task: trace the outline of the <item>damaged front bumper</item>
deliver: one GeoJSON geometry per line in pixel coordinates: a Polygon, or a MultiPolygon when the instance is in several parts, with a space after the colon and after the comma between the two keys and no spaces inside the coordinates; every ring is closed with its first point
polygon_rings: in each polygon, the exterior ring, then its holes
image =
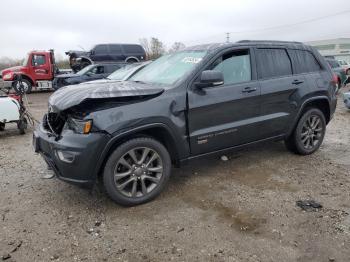
{"type": "Polygon", "coordinates": [[[41,123],[33,133],[33,145],[35,152],[40,154],[48,165],[52,168],[58,178],[67,182],[85,187],[91,187],[94,185],[98,171],[96,166],[102,151],[107,143],[108,139],[108,135],[103,133],[92,133],[85,135],[75,133],[71,131],[66,131],[58,138],[47,132],[41,123]]]}

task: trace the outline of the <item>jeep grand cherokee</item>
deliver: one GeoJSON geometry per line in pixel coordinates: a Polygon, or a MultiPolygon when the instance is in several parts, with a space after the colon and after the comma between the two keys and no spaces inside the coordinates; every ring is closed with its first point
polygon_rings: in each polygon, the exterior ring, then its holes
{"type": "Polygon", "coordinates": [[[83,84],[61,88],[49,98],[49,111],[34,133],[33,143],[36,151],[40,153],[59,178],[68,182],[90,186],[100,177],[109,196],[117,203],[128,206],[144,203],[156,197],[163,189],[170,176],[172,165],[178,166],[182,163],[195,158],[243,147],[258,142],[270,140],[284,140],[287,148],[298,154],[305,155],[313,153],[321,146],[326,130],[326,126],[333,116],[336,105],[336,79],[327,63],[314,48],[297,42],[261,41],[243,41],[236,43],[203,45],[188,48],[177,53],[165,55],[147,66],[127,81],[118,83],[83,84]]]}

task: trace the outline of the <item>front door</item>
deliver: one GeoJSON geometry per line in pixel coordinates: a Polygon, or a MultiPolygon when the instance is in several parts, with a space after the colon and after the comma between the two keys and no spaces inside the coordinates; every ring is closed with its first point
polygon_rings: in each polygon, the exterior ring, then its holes
{"type": "Polygon", "coordinates": [[[233,50],[225,52],[219,56],[203,70],[212,70],[221,71],[224,76],[224,85],[201,89],[196,88],[194,83],[189,89],[188,94],[188,120],[191,151],[193,155],[201,154],[255,141],[259,136],[259,132],[258,128],[260,116],[260,86],[256,78],[254,58],[251,51],[248,47],[247,49],[233,50]]]}
{"type": "Polygon", "coordinates": [[[45,54],[34,54],[32,55],[31,64],[33,75],[35,80],[51,80],[51,75],[49,63],[48,58],[45,54]]]}

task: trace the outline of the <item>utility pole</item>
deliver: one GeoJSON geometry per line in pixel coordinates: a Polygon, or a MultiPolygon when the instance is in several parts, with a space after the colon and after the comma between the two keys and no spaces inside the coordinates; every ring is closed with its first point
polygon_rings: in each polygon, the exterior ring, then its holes
{"type": "Polygon", "coordinates": [[[230,34],[228,31],[226,34],[226,42],[229,43],[230,41],[230,34]]]}

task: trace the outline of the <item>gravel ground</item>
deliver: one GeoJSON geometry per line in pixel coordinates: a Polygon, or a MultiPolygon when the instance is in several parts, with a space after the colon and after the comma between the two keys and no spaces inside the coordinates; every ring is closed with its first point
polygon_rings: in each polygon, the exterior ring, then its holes
{"type": "MultiPolygon", "coordinates": [[[[167,189],[153,202],[137,207],[125,208],[115,205],[101,190],[87,191],[55,179],[42,179],[48,171],[42,159],[32,151],[31,142],[32,131],[28,130],[26,135],[21,136],[13,124],[0,134],[0,256],[8,261],[219,261],[350,261],[350,160],[350,113],[339,98],[336,115],[327,128],[327,134],[321,149],[313,155],[302,157],[289,153],[281,142],[265,144],[228,155],[228,161],[212,158],[195,161],[180,169],[174,169],[167,189]],[[296,204],[297,200],[312,199],[322,204],[323,208],[310,212],[302,211],[296,204]]],[[[37,93],[29,96],[31,112],[39,119],[46,110],[49,93],[37,93]]]]}

